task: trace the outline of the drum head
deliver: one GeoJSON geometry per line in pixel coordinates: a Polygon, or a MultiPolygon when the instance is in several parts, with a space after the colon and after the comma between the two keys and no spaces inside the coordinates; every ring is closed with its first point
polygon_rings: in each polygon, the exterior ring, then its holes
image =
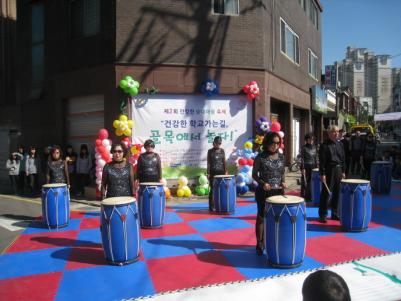
{"type": "Polygon", "coordinates": [[[367,184],[371,182],[367,180],[357,179],[345,179],[341,180],[342,183],[357,184],[367,184]]]}
{"type": "Polygon", "coordinates": [[[163,183],[157,182],[144,182],[139,184],[141,185],[139,186],[163,186],[163,183]]]}
{"type": "Polygon", "coordinates": [[[372,164],[391,164],[391,162],[387,161],[376,161],[372,162],[372,164]]]}
{"type": "Polygon", "coordinates": [[[289,195],[276,195],[278,196],[274,196],[267,198],[266,202],[276,204],[293,204],[300,203],[304,202],[304,199],[301,197],[289,195]]]}
{"type": "Polygon", "coordinates": [[[61,187],[65,187],[68,185],[64,183],[53,183],[51,184],[45,184],[41,187],[44,188],[54,188],[61,187]]]}
{"type": "Polygon", "coordinates": [[[215,175],[214,178],[230,178],[234,177],[234,175],[215,175]]]}
{"type": "Polygon", "coordinates": [[[311,170],[313,171],[319,171],[319,168],[315,168],[313,169],[311,170]]]}
{"type": "Polygon", "coordinates": [[[102,205],[121,205],[128,204],[134,202],[136,202],[136,199],[133,197],[110,197],[112,198],[107,198],[102,201],[101,204],[102,205]]]}

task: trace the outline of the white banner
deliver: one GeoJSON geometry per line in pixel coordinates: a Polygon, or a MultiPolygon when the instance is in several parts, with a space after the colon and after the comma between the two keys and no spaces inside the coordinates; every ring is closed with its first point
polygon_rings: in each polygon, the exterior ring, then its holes
{"type": "Polygon", "coordinates": [[[222,146],[225,150],[227,158],[235,147],[243,148],[243,143],[252,138],[252,103],[244,96],[234,95],[214,97],[210,99],[200,95],[166,95],[144,96],[137,96],[132,105],[132,118],[134,122],[133,135],[133,143],[142,143],[148,139],[152,139],[156,145],[155,151],[160,154],[163,168],[163,173],[166,178],[174,178],[180,175],[170,169],[179,169],[180,173],[190,177],[199,174],[199,170],[206,168],[206,162],[207,150],[212,147],[212,143],[215,136],[220,136],[223,141],[222,146]]]}

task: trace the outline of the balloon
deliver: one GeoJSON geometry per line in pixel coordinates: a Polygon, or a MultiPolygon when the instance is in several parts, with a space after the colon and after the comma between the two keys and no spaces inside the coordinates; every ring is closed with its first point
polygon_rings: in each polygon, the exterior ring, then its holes
{"type": "Polygon", "coordinates": [[[183,197],[185,193],[183,189],[181,188],[177,190],[177,197],[183,197]]]}
{"type": "Polygon", "coordinates": [[[278,151],[280,154],[283,154],[283,150],[279,148],[278,151]]]}
{"type": "Polygon", "coordinates": [[[243,173],[239,173],[236,178],[236,182],[239,183],[241,183],[245,181],[245,175],[243,173]]]}
{"type": "Polygon", "coordinates": [[[96,184],[99,185],[101,184],[101,179],[96,179],[96,184]]]}
{"type": "Polygon", "coordinates": [[[97,149],[98,153],[102,155],[106,150],[104,146],[102,145],[98,146],[97,149]]]}
{"type": "Polygon", "coordinates": [[[125,137],[126,136],[130,136],[132,132],[131,131],[130,129],[126,129],[124,132],[125,137]]]}
{"type": "Polygon", "coordinates": [[[95,159],[99,160],[101,157],[102,156],[98,153],[95,154],[95,159]]]}
{"type": "Polygon", "coordinates": [[[101,178],[102,176],[102,172],[100,171],[96,171],[96,178],[101,178]]]}
{"type": "Polygon", "coordinates": [[[180,176],[182,177],[179,177],[178,181],[179,185],[184,186],[186,186],[188,183],[188,179],[184,176],[180,176]]]}
{"type": "Polygon", "coordinates": [[[206,193],[206,192],[205,188],[201,187],[202,186],[197,186],[195,190],[196,194],[201,195],[205,195],[206,193]]]}
{"type": "Polygon", "coordinates": [[[270,128],[272,132],[279,132],[281,130],[281,126],[279,122],[275,121],[273,122],[272,123],[271,128],[270,128]]]}
{"type": "Polygon", "coordinates": [[[167,181],[164,177],[163,179],[162,177],[161,182],[165,188],[167,185],[167,181]]]}
{"type": "Polygon", "coordinates": [[[164,190],[166,199],[170,199],[171,197],[171,192],[169,188],[168,187],[164,187],[164,190]]]}
{"type": "Polygon", "coordinates": [[[101,159],[99,159],[98,162],[99,166],[104,167],[106,163],[105,160],[101,159]]]}
{"type": "Polygon", "coordinates": [[[210,192],[210,187],[208,186],[204,188],[205,190],[205,194],[209,194],[210,192]]]}
{"type": "Polygon", "coordinates": [[[120,130],[118,128],[115,132],[117,136],[122,136],[123,134],[124,133],[120,130]]]}
{"type": "Polygon", "coordinates": [[[283,150],[284,150],[285,146],[284,147],[284,143],[281,143],[279,148],[283,150]]]}
{"type": "Polygon", "coordinates": [[[252,142],[248,141],[244,143],[244,148],[247,149],[252,149],[252,145],[253,147],[252,142]]]}
{"type": "Polygon", "coordinates": [[[281,138],[284,138],[284,132],[283,131],[279,131],[278,133],[281,138]]]}
{"type": "Polygon", "coordinates": [[[208,184],[208,180],[206,176],[205,175],[201,175],[199,178],[199,184],[201,185],[208,184]]]}
{"type": "Polygon", "coordinates": [[[253,166],[254,162],[254,160],[252,159],[248,159],[247,161],[247,165],[252,166],[253,166]]]}
{"type": "Polygon", "coordinates": [[[95,141],[95,145],[98,146],[102,145],[102,140],[100,139],[96,139],[95,141]]]}
{"type": "Polygon", "coordinates": [[[104,169],[102,167],[98,166],[96,166],[96,172],[98,172],[98,171],[100,172],[104,169]]]}
{"type": "Polygon", "coordinates": [[[241,165],[246,165],[247,164],[247,160],[245,158],[241,158],[238,160],[238,164],[241,165]]]}
{"type": "Polygon", "coordinates": [[[241,168],[240,172],[242,173],[246,173],[251,170],[251,167],[249,165],[245,165],[241,168]]]}
{"type": "Polygon", "coordinates": [[[111,145],[110,145],[106,147],[106,149],[109,153],[111,150],[111,145]]]}
{"type": "Polygon", "coordinates": [[[108,147],[106,146],[110,145],[110,140],[106,139],[104,139],[102,140],[102,144],[104,147],[108,147]]]}
{"type": "Polygon", "coordinates": [[[256,135],[255,139],[255,143],[261,145],[263,142],[264,136],[262,135],[256,135]]]}
{"type": "Polygon", "coordinates": [[[184,190],[184,196],[186,197],[190,197],[192,195],[192,191],[188,188],[188,190],[184,190]]]}
{"type": "Polygon", "coordinates": [[[120,80],[119,84],[120,88],[124,89],[128,87],[128,83],[125,79],[121,79],[123,80],[120,80]]]}
{"type": "Polygon", "coordinates": [[[113,123],[113,127],[117,129],[119,127],[120,121],[118,120],[114,120],[113,123]]]}
{"type": "Polygon", "coordinates": [[[134,87],[132,87],[128,89],[128,93],[132,96],[136,96],[138,93],[138,88],[134,87]]]}
{"type": "Polygon", "coordinates": [[[107,139],[108,137],[108,131],[105,129],[100,129],[98,135],[98,136],[100,140],[107,139]]]}
{"type": "Polygon", "coordinates": [[[128,120],[127,123],[128,123],[128,127],[131,128],[133,127],[133,121],[132,120],[128,120]]]}

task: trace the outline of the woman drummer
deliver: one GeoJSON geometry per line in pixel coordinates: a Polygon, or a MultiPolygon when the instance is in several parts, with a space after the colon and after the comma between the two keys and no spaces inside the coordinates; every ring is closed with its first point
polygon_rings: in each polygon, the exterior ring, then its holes
{"type": "Polygon", "coordinates": [[[127,196],[134,196],[134,172],[133,167],[125,158],[125,151],[122,143],[114,143],[111,148],[112,157],[112,161],[106,164],[103,169],[102,180],[101,188],[102,198],[118,197],[127,196]]]}
{"type": "Polygon", "coordinates": [[[67,184],[68,188],[70,188],[70,182],[67,163],[66,161],[62,159],[62,152],[60,146],[53,146],[50,152],[50,156],[47,161],[46,176],[46,183],[48,184],[59,183],[63,183],[67,184]]]}
{"type": "Polygon", "coordinates": [[[147,182],[155,182],[159,183],[161,181],[162,177],[161,160],[159,155],[154,152],[155,145],[153,141],[149,139],[145,141],[144,146],[146,152],[140,155],[138,159],[137,172],[137,184],[147,182]]]}
{"type": "Polygon", "coordinates": [[[282,195],[284,191],[282,190],[288,186],[286,186],[284,173],[285,169],[284,155],[279,153],[279,147],[282,141],[278,133],[273,132],[269,132],[264,138],[262,145],[263,151],[255,158],[253,166],[252,177],[259,184],[255,192],[255,197],[257,204],[257,214],[255,226],[256,238],[257,243],[256,246],[257,255],[262,255],[264,248],[264,215],[266,198],[276,195],[282,195]]]}

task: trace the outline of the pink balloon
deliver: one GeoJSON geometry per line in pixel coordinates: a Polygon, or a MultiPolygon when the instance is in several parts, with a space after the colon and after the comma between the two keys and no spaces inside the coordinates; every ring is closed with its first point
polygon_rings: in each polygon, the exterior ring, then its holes
{"type": "Polygon", "coordinates": [[[107,130],[105,129],[100,129],[98,135],[98,136],[100,140],[107,139],[109,135],[107,130]]]}
{"type": "Polygon", "coordinates": [[[274,121],[274,123],[273,121],[270,129],[272,132],[279,132],[281,130],[281,126],[279,122],[274,121]]]}
{"type": "Polygon", "coordinates": [[[98,139],[95,140],[95,145],[98,146],[102,145],[102,140],[98,139]]]}
{"type": "Polygon", "coordinates": [[[103,157],[103,152],[104,154],[106,150],[104,146],[102,145],[98,146],[97,149],[98,153],[102,155],[103,157]]]}

